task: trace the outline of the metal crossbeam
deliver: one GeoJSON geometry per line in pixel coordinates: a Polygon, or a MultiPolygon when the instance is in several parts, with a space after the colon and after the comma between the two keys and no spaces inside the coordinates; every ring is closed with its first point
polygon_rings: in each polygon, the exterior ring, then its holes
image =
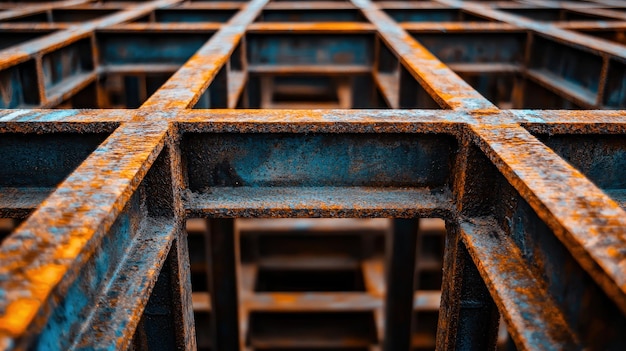
{"type": "MultiPolygon", "coordinates": [[[[377,313],[379,343],[387,351],[410,346],[407,319],[426,294],[412,292],[415,252],[403,250],[415,243],[420,218],[443,218],[447,228],[436,348],[440,350],[494,349],[500,316],[517,349],[623,349],[626,345],[626,212],[626,116],[620,108],[626,107],[626,7],[621,1],[603,0],[562,2],[527,0],[506,2],[438,0],[433,2],[364,0],[305,2],[256,0],[237,2],[158,0],[139,3],[99,1],[62,1],[45,4],[0,1],[0,217],[22,222],[0,245],[0,349],[197,349],[185,220],[192,218],[207,219],[214,350],[247,348],[240,298],[250,310],[267,308],[267,300],[236,291],[249,270],[239,265],[238,240],[232,218],[335,217],[397,219],[390,246],[385,305],[381,292],[343,296],[377,313]]],[[[334,296],[324,294],[273,303],[276,310],[311,309],[311,303],[333,310],[334,296]]]]}

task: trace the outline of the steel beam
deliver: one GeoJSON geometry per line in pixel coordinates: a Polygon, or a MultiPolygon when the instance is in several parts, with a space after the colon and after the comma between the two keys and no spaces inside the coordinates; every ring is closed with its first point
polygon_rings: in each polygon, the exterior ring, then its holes
{"type": "MultiPolygon", "coordinates": [[[[621,2],[610,0],[580,2],[526,1],[483,3],[441,0],[432,3],[355,0],[348,2],[243,1],[202,3],[161,0],[139,4],[75,1],[23,5],[0,3],[0,107],[0,146],[0,217],[22,222],[0,245],[0,349],[136,348],[196,349],[192,303],[212,315],[214,349],[305,345],[297,340],[277,340],[258,333],[262,326],[289,320],[297,331],[307,313],[318,312],[309,322],[332,335],[323,313],[339,313],[337,320],[371,329],[370,337],[348,330],[352,343],[317,339],[319,347],[379,347],[408,350],[413,312],[439,308],[437,349],[494,349],[499,315],[517,349],[623,349],[626,345],[626,267],[624,263],[626,228],[626,119],[624,111],[585,110],[626,107],[626,53],[623,36],[626,20],[621,2]],[[240,263],[233,217],[390,217],[402,222],[421,217],[443,218],[447,224],[442,293],[413,292],[415,228],[392,235],[388,280],[384,280],[381,263],[369,257],[361,263],[367,291],[339,295],[319,291],[310,295],[254,291],[255,267],[240,263]],[[192,295],[185,220],[200,217],[209,223],[210,292],[192,295]],[[263,106],[338,106],[364,109],[236,109],[263,106]],[[83,15],[84,22],[58,22],[83,15]]],[[[346,260],[328,259],[325,267],[347,266],[346,260]]],[[[288,262],[270,259],[264,267],[288,262]]]]}

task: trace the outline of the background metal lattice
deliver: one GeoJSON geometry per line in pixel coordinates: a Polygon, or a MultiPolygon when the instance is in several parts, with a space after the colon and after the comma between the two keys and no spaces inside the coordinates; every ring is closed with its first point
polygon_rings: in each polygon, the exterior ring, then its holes
{"type": "MultiPolygon", "coordinates": [[[[318,217],[395,218],[388,230],[386,293],[370,301],[364,294],[342,295],[348,305],[375,312],[378,325],[355,325],[379,330],[369,342],[347,344],[350,349],[409,350],[413,308],[428,296],[414,293],[415,243],[429,218],[443,218],[446,230],[436,349],[494,349],[500,316],[516,349],[621,350],[626,346],[626,120],[620,108],[626,106],[626,3],[617,0],[555,1],[310,1],[257,0],[236,2],[163,0],[141,2],[72,0],[52,2],[0,1],[0,217],[6,227],[0,253],[0,349],[196,349],[186,220],[201,217],[208,244],[210,304],[193,301],[210,310],[215,350],[298,348],[291,344],[253,344],[247,329],[273,322],[260,317],[241,324],[239,299],[262,310],[263,299],[242,296],[237,277],[247,276],[239,262],[235,217],[318,217]]],[[[273,307],[294,312],[343,302],[335,295],[292,295],[288,301],[272,301],[273,307]]],[[[337,324],[352,325],[353,320],[339,318],[337,324]]]]}

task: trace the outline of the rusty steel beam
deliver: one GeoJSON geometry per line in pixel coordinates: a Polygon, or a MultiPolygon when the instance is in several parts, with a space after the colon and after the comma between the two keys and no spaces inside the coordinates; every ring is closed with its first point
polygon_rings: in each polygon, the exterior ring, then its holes
{"type": "Polygon", "coordinates": [[[40,13],[44,13],[52,9],[60,8],[69,7],[86,3],[90,2],[90,0],[71,0],[69,1],[63,1],[55,3],[45,3],[33,5],[27,7],[21,8],[8,8],[8,10],[0,13],[0,20],[14,19],[30,15],[40,13]]]}
{"type": "Polygon", "coordinates": [[[235,235],[233,218],[211,220],[207,223],[208,231],[208,238],[206,247],[210,270],[209,279],[210,283],[212,314],[212,325],[213,347],[217,349],[240,349],[239,314],[238,306],[239,302],[239,270],[238,266],[239,258],[239,244],[235,235]]]}
{"type": "MultiPolygon", "coordinates": [[[[356,123],[355,127],[359,128],[361,127],[357,124],[356,123]]],[[[237,125],[237,123],[235,122],[231,123],[234,125],[237,125]]],[[[327,127],[333,126],[329,124],[327,127]]],[[[210,122],[210,119],[206,121],[210,123],[209,120],[210,122]]],[[[310,126],[308,127],[309,129],[310,131],[310,126]]],[[[309,123],[311,123],[310,121],[309,123]]]]}
{"type": "Polygon", "coordinates": [[[38,54],[43,54],[61,46],[69,44],[81,38],[88,37],[96,28],[100,28],[134,19],[143,15],[156,8],[170,5],[179,1],[176,0],[163,0],[161,1],[153,1],[147,4],[111,15],[99,20],[76,26],[41,39],[13,47],[2,52],[2,57],[0,61],[0,65],[3,69],[21,62],[33,57],[38,54]]]}
{"type": "Polygon", "coordinates": [[[497,129],[490,126],[476,126],[472,128],[480,139],[478,143],[510,182],[522,195],[570,250],[578,261],[605,290],[623,312],[626,312],[626,292],[622,287],[626,286],[621,280],[625,278],[620,270],[621,260],[614,250],[621,246],[621,234],[604,236],[600,240],[591,238],[601,233],[619,233],[625,230],[623,211],[617,204],[576,170],[554,154],[549,148],[534,139],[530,134],[520,127],[508,127],[500,125],[497,129]],[[601,222],[594,222],[589,203],[599,204],[603,209],[601,222]],[[548,174],[536,172],[533,162],[552,165],[553,173],[548,174]],[[586,201],[578,204],[577,195],[581,193],[585,194],[586,201]],[[533,155],[533,158],[519,158],[523,154],[533,155]],[[564,183],[561,177],[566,177],[571,183],[564,183]],[[552,216],[558,216],[559,220],[553,220],[552,216]]]}
{"type": "MultiPolygon", "coordinates": [[[[143,144],[144,151],[131,154],[119,154],[116,161],[106,160],[112,155],[102,154],[103,160],[93,157],[91,162],[86,162],[67,180],[68,188],[60,187],[56,192],[58,197],[52,196],[42,203],[38,211],[47,212],[46,207],[63,209],[68,212],[49,216],[45,221],[58,228],[52,233],[43,226],[36,224],[37,213],[32,214],[30,225],[25,225],[20,231],[24,237],[12,236],[3,243],[3,258],[2,275],[18,277],[5,289],[7,293],[3,302],[2,344],[2,348],[22,348],[31,343],[31,335],[38,335],[58,306],[55,301],[72,289],[78,302],[83,301],[74,311],[86,317],[95,306],[88,304],[84,297],[90,292],[80,290],[80,285],[74,283],[83,266],[99,246],[104,234],[108,233],[147,171],[162,149],[167,128],[154,124],[148,129],[138,126],[142,132],[137,136],[141,141],[132,143],[138,152],[143,144]],[[111,175],[115,174],[116,182],[111,182],[100,177],[101,166],[108,163],[116,169],[110,169],[111,175]],[[16,258],[26,253],[21,245],[27,241],[33,243],[26,246],[34,251],[29,260],[16,258]],[[98,181],[100,191],[91,191],[98,181]],[[70,212],[76,220],[66,221],[70,212]],[[76,197],[65,197],[62,193],[71,194],[76,197]],[[54,234],[55,240],[47,239],[54,234]],[[19,318],[13,313],[20,313],[19,318]]],[[[132,141],[132,128],[119,134],[119,140],[115,134],[100,149],[104,151],[111,147],[121,146],[118,140],[132,141]]],[[[129,328],[133,329],[139,321],[140,315],[130,320],[129,328]]],[[[73,342],[68,335],[57,340],[65,342],[73,342]]],[[[126,337],[117,342],[128,343],[130,339],[126,337]]],[[[104,287],[104,282],[94,282],[104,287]]],[[[49,347],[59,347],[51,343],[49,347]]],[[[72,304],[76,302],[65,300],[72,304]]]]}
{"type": "Polygon", "coordinates": [[[151,108],[157,110],[165,108],[172,109],[182,109],[192,107],[200,98],[202,94],[211,82],[218,74],[220,69],[227,68],[225,63],[245,33],[247,25],[252,22],[267,2],[267,0],[256,0],[249,3],[223,27],[201,48],[196,53],[193,57],[152,96],[145,103],[142,107],[151,108]],[[187,91],[187,96],[180,95],[187,91]],[[198,77],[199,71],[204,73],[198,77]]]}
{"type": "MultiPolygon", "coordinates": [[[[97,76],[93,69],[98,63],[97,57],[94,57],[94,31],[98,28],[135,19],[146,14],[156,8],[165,6],[178,2],[175,0],[164,0],[152,2],[106,16],[101,19],[68,27],[64,30],[57,32],[16,45],[0,51],[0,69],[16,72],[21,76],[16,84],[23,89],[24,101],[16,104],[11,101],[1,104],[2,108],[12,108],[21,105],[33,105],[41,107],[50,107],[55,106],[96,80],[97,76]],[[68,60],[63,57],[56,57],[51,52],[55,50],[67,50],[66,56],[74,56],[69,59],[79,61],[72,67],[68,67],[68,60]],[[63,66],[60,73],[49,71],[57,69],[59,65],[63,66]],[[80,39],[84,40],[82,46],[77,43],[80,39]],[[67,76],[80,73],[78,77],[67,76]],[[27,94],[37,96],[31,96],[26,98],[27,94]]],[[[14,84],[10,82],[4,84],[14,84]]]]}
{"type": "MultiPolygon", "coordinates": [[[[1,106],[14,109],[0,111],[0,217],[23,222],[1,242],[0,260],[0,350],[99,348],[115,349],[195,349],[209,328],[194,328],[194,313],[211,313],[214,349],[233,349],[307,345],[300,339],[273,339],[262,326],[288,321],[286,329],[296,330],[305,324],[332,334],[322,313],[337,313],[339,323],[371,329],[369,337],[353,332],[345,341],[315,339],[316,346],[409,348],[413,312],[439,308],[436,349],[495,349],[500,315],[517,350],[626,348],[626,269],[623,257],[626,250],[625,111],[579,111],[583,108],[623,108],[626,104],[622,85],[626,72],[622,32],[625,18],[618,1],[598,0],[582,3],[539,1],[473,3],[445,0],[429,3],[383,2],[271,2],[265,1],[200,3],[163,0],[136,5],[78,1],[2,6],[0,25],[6,45],[0,52],[1,106]],[[277,259],[242,265],[232,219],[244,217],[389,217],[411,225],[424,216],[445,219],[447,228],[441,293],[414,292],[415,228],[393,234],[386,281],[380,263],[368,256],[362,259],[366,292],[297,294],[254,291],[258,270],[284,265],[290,261],[277,259]],[[205,218],[211,230],[206,243],[210,292],[192,295],[186,219],[205,218]],[[360,109],[263,110],[262,106],[316,106],[317,100],[294,105],[291,98],[336,96],[340,106],[360,109]],[[73,11],[110,10],[114,12],[72,24],[54,21],[56,14],[69,7],[73,11]],[[527,16],[539,10],[550,18],[544,22],[527,16]],[[33,25],[12,21],[38,15],[33,25]],[[373,324],[355,322],[369,313],[373,324]]],[[[328,259],[321,266],[335,268],[354,265],[352,261],[328,259]]]]}
{"type": "MultiPolygon", "coordinates": [[[[604,104],[604,90],[607,84],[610,59],[616,59],[622,61],[626,58],[626,51],[623,46],[602,40],[577,32],[565,30],[546,22],[535,21],[529,18],[478,4],[470,4],[454,0],[438,0],[438,2],[452,6],[457,6],[476,15],[486,16],[494,20],[503,22],[531,30],[538,35],[532,37],[538,43],[540,36],[554,40],[558,43],[562,43],[575,49],[579,49],[593,53],[601,62],[595,74],[600,78],[597,84],[591,83],[587,85],[569,81],[557,75],[551,75],[555,72],[546,72],[528,69],[527,73],[540,84],[558,93],[571,99],[585,108],[602,108],[604,104]]],[[[623,14],[608,12],[609,18],[622,17],[623,14]]],[[[527,64],[531,65],[531,57],[527,58],[527,64]]],[[[590,67],[585,67],[591,71],[595,70],[590,67]]],[[[540,52],[534,55],[541,55],[540,52]]]]}
{"type": "Polygon", "coordinates": [[[508,306],[500,308],[510,326],[510,330],[516,340],[523,340],[521,344],[530,349],[581,349],[580,342],[568,325],[563,315],[540,282],[527,270],[521,253],[517,247],[505,233],[499,232],[495,223],[473,221],[460,224],[461,237],[474,263],[467,259],[467,253],[462,257],[464,265],[476,265],[489,289],[495,292],[494,300],[498,304],[508,306]],[[516,287],[513,289],[502,289],[512,285],[516,287]]]}
{"type": "Polygon", "coordinates": [[[410,349],[411,343],[411,332],[413,307],[415,267],[417,244],[417,236],[419,221],[412,219],[394,219],[392,235],[387,236],[388,243],[387,248],[386,278],[385,315],[385,333],[383,343],[383,349],[387,351],[410,349]]]}
{"type": "Polygon", "coordinates": [[[495,107],[444,65],[418,42],[413,39],[395,22],[368,0],[352,0],[353,4],[362,10],[364,15],[376,26],[381,37],[397,55],[413,76],[435,101],[445,108],[458,109],[489,110],[495,107]]]}

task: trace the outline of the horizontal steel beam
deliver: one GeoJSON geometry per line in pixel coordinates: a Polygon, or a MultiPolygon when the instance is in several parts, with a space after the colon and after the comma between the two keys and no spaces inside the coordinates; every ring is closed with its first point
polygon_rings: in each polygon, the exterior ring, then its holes
{"type": "MultiPolygon", "coordinates": [[[[24,220],[0,245],[0,349],[70,349],[100,345],[104,348],[196,349],[185,220],[205,217],[212,232],[212,293],[203,297],[202,311],[213,313],[216,328],[225,320],[230,330],[215,330],[217,347],[232,349],[243,347],[248,320],[240,320],[239,307],[258,313],[249,323],[258,326],[264,313],[309,311],[317,306],[328,312],[367,310],[377,315],[376,337],[369,344],[409,345],[409,316],[424,303],[405,278],[390,279],[390,287],[339,299],[322,293],[279,301],[281,294],[245,292],[237,306],[238,248],[230,219],[240,217],[389,217],[415,224],[414,218],[434,217],[446,220],[447,232],[440,309],[437,349],[493,349],[500,314],[517,349],[624,349],[623,329],[626,325],[626,268],[624,261],[626,228],[625,111],[581,110],[625,107],[626,52],[620,40],[626,22],[621,3],[610,0],[575,3],[527,0],[515,3],[470,3],[452,0],[432,2],[299,2],[262,0],[201,3],[161,0],[136,5],[79,1],[21,5],[3,2],[0,14],[0,106],[11,108],[0,110],[0,218],[24,220]],[[257,109],[263,106],[342,106],[358,109],[257,109]],[[381,318],[407,328],[384,329],[381,318]],[[357,305],[353,310],[336,307],[346,301],[357,305]],[[545,20],[529,17],[540,12],[545,20]]],[[[413,254],[396,244],[391,266],[413,265],[413,254]]],[[[393,238],[413,244],[415,227],[393,238]]],[[[254,342],[271,344],[255,334],[254,342]]]]}

